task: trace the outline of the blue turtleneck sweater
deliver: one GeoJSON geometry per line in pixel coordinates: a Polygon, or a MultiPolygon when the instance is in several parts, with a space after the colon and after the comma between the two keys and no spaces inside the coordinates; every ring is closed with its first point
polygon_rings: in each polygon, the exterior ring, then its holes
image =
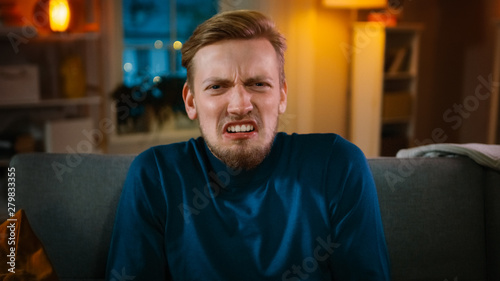
{"type": "Polygon", "coordinates": [[[107,268],[108,280],[183,280],[389,280],[389,262],[374,182],[364,155],[357,147],[335,134],[288,135],[280,132],[275,139],[270,153],[258,167],[249,171],[231,170],[211,153],[202,137],[181,143],[153,147],[140,154],[132,163],[124,186],[117,212],[107,268]]]}

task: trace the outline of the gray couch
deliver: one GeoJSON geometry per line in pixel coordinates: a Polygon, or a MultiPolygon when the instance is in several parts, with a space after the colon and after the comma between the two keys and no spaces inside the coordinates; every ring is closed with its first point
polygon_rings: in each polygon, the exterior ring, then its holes
{"type": "MultiPolygon", "coordinates": [[[[391,256],[393,280],[460,280],[500,280],[500,173],[484,168],[467,158],[428,158],[410,159],[378,158],[369,160],[376,182],[389,251],[391,256]]],[[[104,278],[107,254],[118,198],[130,163],[134,157],[127,155],[24,154],[16,156],[10,163],[16,170],[16,206],[25,210],[32,227],[42,242],[61,280],[100,280],[104,278]]],[[[122,273],[121,269],[116,269],[116,273],[122,273]]]]}

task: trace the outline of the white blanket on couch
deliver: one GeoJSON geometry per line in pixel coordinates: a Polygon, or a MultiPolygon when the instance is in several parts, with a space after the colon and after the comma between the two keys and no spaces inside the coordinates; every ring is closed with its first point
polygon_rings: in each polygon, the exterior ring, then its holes
{"type": "Polygon", "coordinates": [[[458,155],[467,156],[479,164],[491,168],[500,172],[500,145],[492,145],[475,143],[461,144],[444,143],[442,144],[433,144],[412,148],[399,150],[396,157],[400,158],[421,157],[437,157],[458,155]]]}

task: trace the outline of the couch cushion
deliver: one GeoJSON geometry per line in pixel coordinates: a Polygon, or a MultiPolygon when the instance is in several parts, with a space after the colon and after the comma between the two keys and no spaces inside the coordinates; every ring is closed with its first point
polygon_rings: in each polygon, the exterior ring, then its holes
{"type": "Polygon", "coordinates": [[[115,211],[128,168],[134,156],[113,157],[101,155],[56,154],[22,154],[14,157],[9,166],[16,168],[16,208],[23,208],[28,216],[33,230],[42,242],[52,263],[60,279],[104,279],[107,254],[114,221],[115,211]]]}
{"type": "Polygon", "coordinates": [[[485,262],[484,201],[482,188],[485,180],[483,168],[467,158],[414,158],[410,159],[378,158],[380,159],[368,159],[376,182],[380,204],[381,213],[391,260],[393,280],[455,280],[485,280],[485,262]]]}

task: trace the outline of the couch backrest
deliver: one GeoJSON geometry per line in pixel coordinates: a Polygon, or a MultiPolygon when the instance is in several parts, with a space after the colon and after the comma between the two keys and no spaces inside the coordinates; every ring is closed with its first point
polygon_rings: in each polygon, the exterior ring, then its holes
{"type": "MultiPolygon", "coordinates": [[[[466,158],[408,159],[379,158],[368,160],[376,182],[384,226],[391,259],[393,280],[455,280],[487,280],[500,280],[500,174],[488,171],[466,158]],[[485,215],[484,200],[492,205],[485,209],[494,213],[485,215]]],[[[115,212],[126,173],[134,156],[128,155],[24,154],[14,156],[11,164],[16,170],[16,206],[25,210],[32,227],[44,245],[59,277],[63,280],[91,280],[104,278],[107,254],[113,226],[115,212]]]]}
{"type": "Polygon", "coordinates": [[[486,183],[485,169],[479,166],[468,158],[417,158],[411,159],[379,158],[369,160],[377,186],[382,218],[386,233],[386,238],[391,258],[393,280],[463,280],[486,280],[486,244],[485,239],[484,188],[486,183]]]}
{"type": "Polygon", "coordinates": [[[127,171],[134,156],[114,156],[92,155],[62,154],[22,154],[14,157],[9,166],[16,168],[16,209],[23,208],[34,231],[42,242],[59,278],[63,280],[80,279],[104,279],[106,261],[114,220],[115,212],[127,171]]]}
{"type": "Polygon", "coordinates": [[[485,213],[486,233],[486,237],[487,245],[486,243],[487,258],[488,280],[500,280],[500,172],[490,170],[486,170],[485,201],[485,213]]]}

